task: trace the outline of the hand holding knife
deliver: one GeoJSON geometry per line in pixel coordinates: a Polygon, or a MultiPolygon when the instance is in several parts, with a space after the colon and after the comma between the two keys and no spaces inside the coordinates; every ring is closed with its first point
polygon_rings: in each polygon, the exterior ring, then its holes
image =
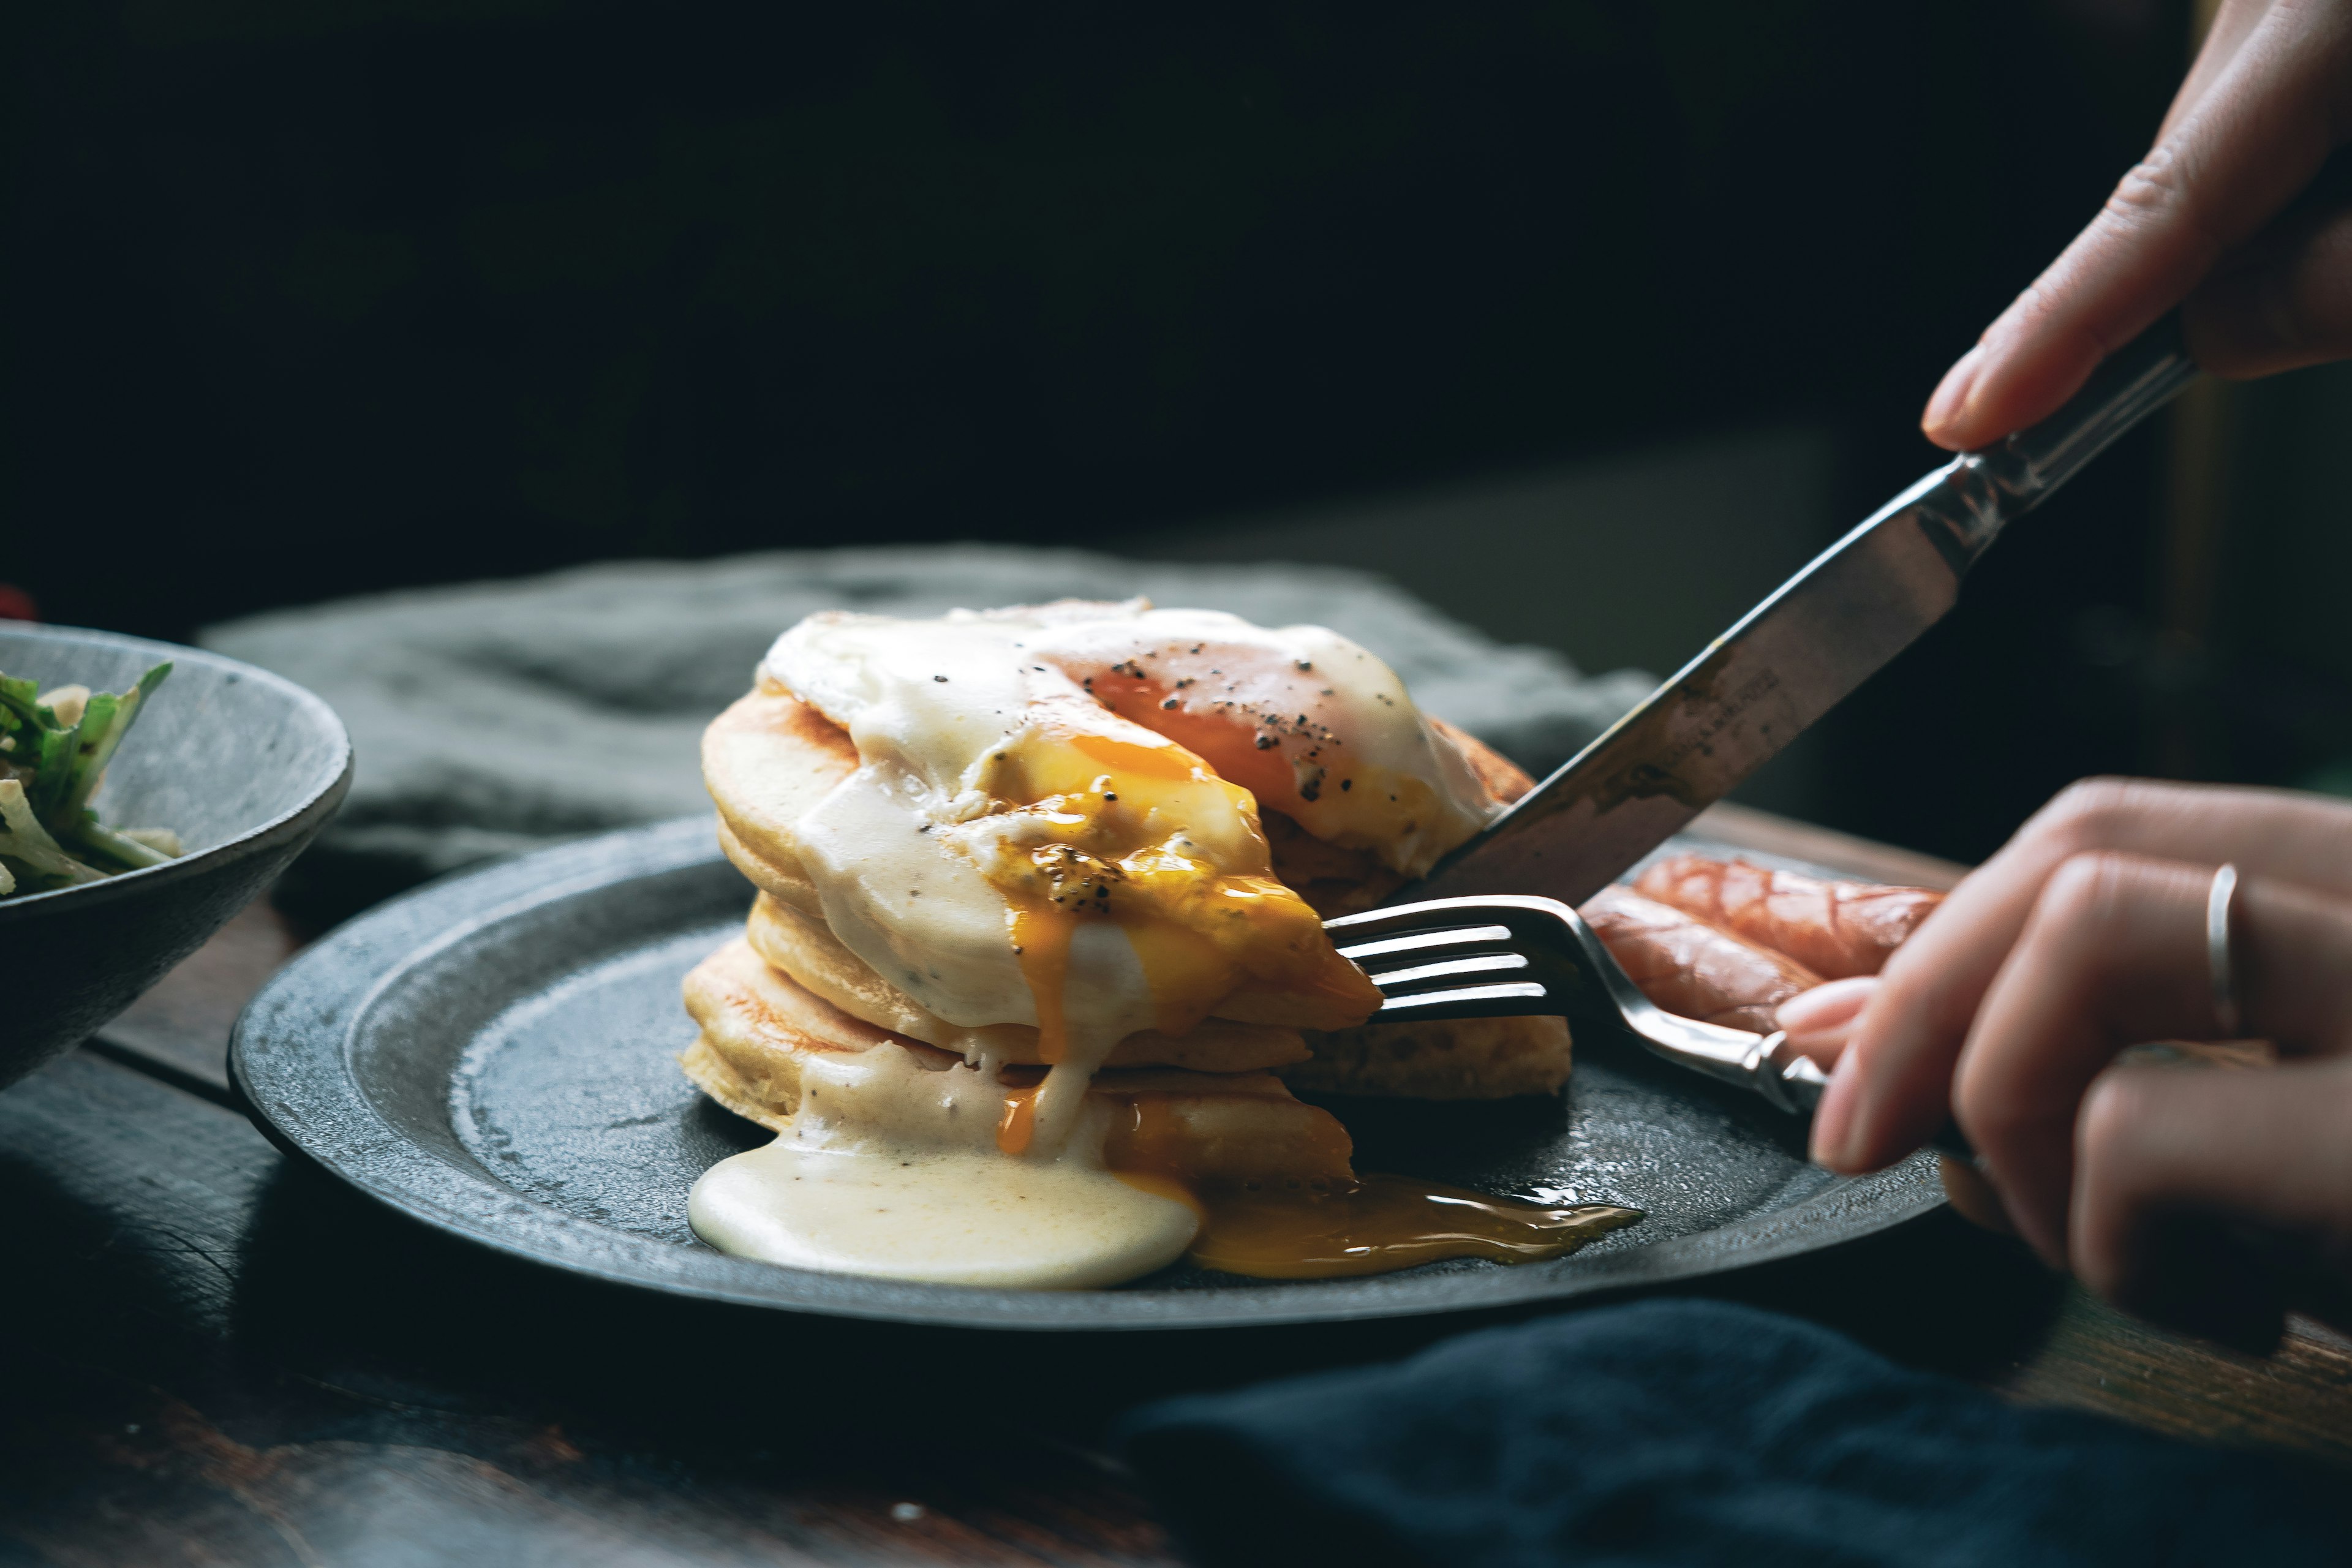
{"type": "MultiPolygon", "coordinates": [[[[1573,910],[1741,782],[1951,610],[1967,571],[2011,521],[2042,502],[2116,438],[2171,399],[2199,374],[2170,317],[2111,357],[2077,395],[2046,421],[1931,471],[1800,571],[1616,724],[1372,917],[1401,931],[1402,905],[1502,895],[1510,902],[1551,901],[1580,930],[1573,910]]],[[[1652,1050],[1713,1076],[1746,1082],[1785,1108],[1809,1114],[1820,1092],[1819,1070],[1783,1057],[1779,1036],[1701,1046],[1633,1025],[1652,1050]],[[1727,1072],[1726,1053],[1745,1065],[1727,1072]]],[[[1594,953],[1607,973],[1553,992],[1633,1023],[1611,995],[1633,989],[1597,941],[1555,943],[1571,964],[1594,953]]],[[[1424,979],[1414,995],[1393,994],[1386,1011],[1433,1017],[1482,1003],[1461,991],[1430,992],[1424,979]]],[[[1528,1006],[1542,987],[1484,1007],[1528,1006]]]]}

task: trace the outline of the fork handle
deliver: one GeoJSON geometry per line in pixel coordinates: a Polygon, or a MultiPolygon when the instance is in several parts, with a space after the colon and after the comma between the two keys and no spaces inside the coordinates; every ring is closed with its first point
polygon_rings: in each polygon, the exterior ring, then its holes
{"type": "MultiPolygon", "coordinates": [[[[1828,1086],[1829,1077],[1811,1058],[1799,1055],[1782,1063],[1778,1058],[1786,1035],[1777,1031],[1760,1041],[1758,1048],[1762,1068],[1757,1075],[1756,1086],[1766,1100],[1783,1110],[1810,1121],[1828,1086]]],[[[1977,1153],[1955,1121],[1948,1118],[1928,1142],[1928,1147],[1973,1165],[1977,1153]]]]}

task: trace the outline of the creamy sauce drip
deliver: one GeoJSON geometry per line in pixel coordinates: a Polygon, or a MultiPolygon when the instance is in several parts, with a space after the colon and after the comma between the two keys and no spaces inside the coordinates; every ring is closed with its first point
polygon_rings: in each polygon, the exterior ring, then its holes
{"type": "Polygon", "coordinates": [[[1196,1206],[1118,1180],[1099,1162],[1108,1109],[1093,1106],[1056,1156],[1008,1157],[996,1147],[1007,1097],[991,1075],[966,1067],[932,1069],[896,1044],[808,1064],[793,1126],[772,1143],[721,1161],[698,1181],[689,1198],[688,1219],[697,1235],[722,1251],[789,1267],[969,1286],[1022,1289],[1078,1289],[1113,1284],[1157,1269],[1181,1256],[1199,1226],[1196,1206]]]}
{"type": "Polygon", "coordinates": [[[1179,1201],[1127,1185],[1097,1168],[1057,1161],[1037,1162],[986,1153],[929,1153],[896,1161],[868,1153],[809,1149],[782,1137],[773,1144],[734,1156],[708,1172],[694,1190],[689,1215],[698,1236],[724,1251],[788,1267],[912,1280],[1000,1289],[1081,1289],[1116,1284],[1160,1268],[1184,1253],[1198,1226],[1197,1213],[1179,1201]]]}

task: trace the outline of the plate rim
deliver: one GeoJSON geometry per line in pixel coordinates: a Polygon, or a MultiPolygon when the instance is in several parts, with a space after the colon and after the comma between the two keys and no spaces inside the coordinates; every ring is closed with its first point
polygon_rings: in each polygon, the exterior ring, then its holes
{"type": "Polygon", "coordinates": [[[1280,1284],[1234,1290],[1018,1291],[906,1282],[792,1268],[688,1248],[575,1215],[420,1145],[377,1109],[352,1066],[350,1047],[372,1005],[408,968],[475,931],[549,900],[722,860],[707,815],[600,834],[439,879],[374,907],[295,956],[248,1004],[233,1031],[227,1067],[239,1108],[279,1150],[409,1219],[509,1257],[610,1284],[765,1310],[934,1327],[1022,1331],[1149,1331],[1249,1329],[1521,1310],[1733,1272],[1852,1242],[1924,1216],[1945,1203],[1931,1154],[1922,1153],[1874,1175],[1842,1180],[1792,1206],[1639,1247],[1517,1268],[1280,1284]]]}

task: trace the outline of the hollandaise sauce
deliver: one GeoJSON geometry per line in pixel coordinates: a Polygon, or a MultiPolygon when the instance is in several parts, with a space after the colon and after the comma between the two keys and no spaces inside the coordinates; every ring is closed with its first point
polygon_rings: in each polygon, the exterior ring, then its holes
{"type": "Polygon", "coordinates": [[[783,1138],[716,1165],[694,1189],[689,1214],[698,1235],[723,1251],[790,1267],[894,1279],[1002,1289],[1082,1289],[1118,1283],[1158,1269],[1181,1256],[1199,1227],[1197,1211],[1181,1201],[1125,1184],[1102,1170],[1070,1162],[1005,1158],[993,1152],[906,1152],[813,1148],[783,1138]]]}
{"type": "Polygon", "coordinates": [[[998,1145],[1007,1101],[993,1076],[966,1068],[934,1068],[893,1045],[812,1063],[803,1073],[799,1110],[776,1142],[722,1161],[703,1174],[689,1195],[688,1220],[698,1237],[725,1252],[791,1267],[910,1280],[1008,1289],[1082,1289],[1113,1284],[1153,1271],[1180,1258],[1200,1227],[1196,1205],[1121,1182],[1102,1165],[1098,1153],[1109,1109],[1088,1103],[1075,1138],[1056,1152],[1008,1156],[998,1145]]]}

